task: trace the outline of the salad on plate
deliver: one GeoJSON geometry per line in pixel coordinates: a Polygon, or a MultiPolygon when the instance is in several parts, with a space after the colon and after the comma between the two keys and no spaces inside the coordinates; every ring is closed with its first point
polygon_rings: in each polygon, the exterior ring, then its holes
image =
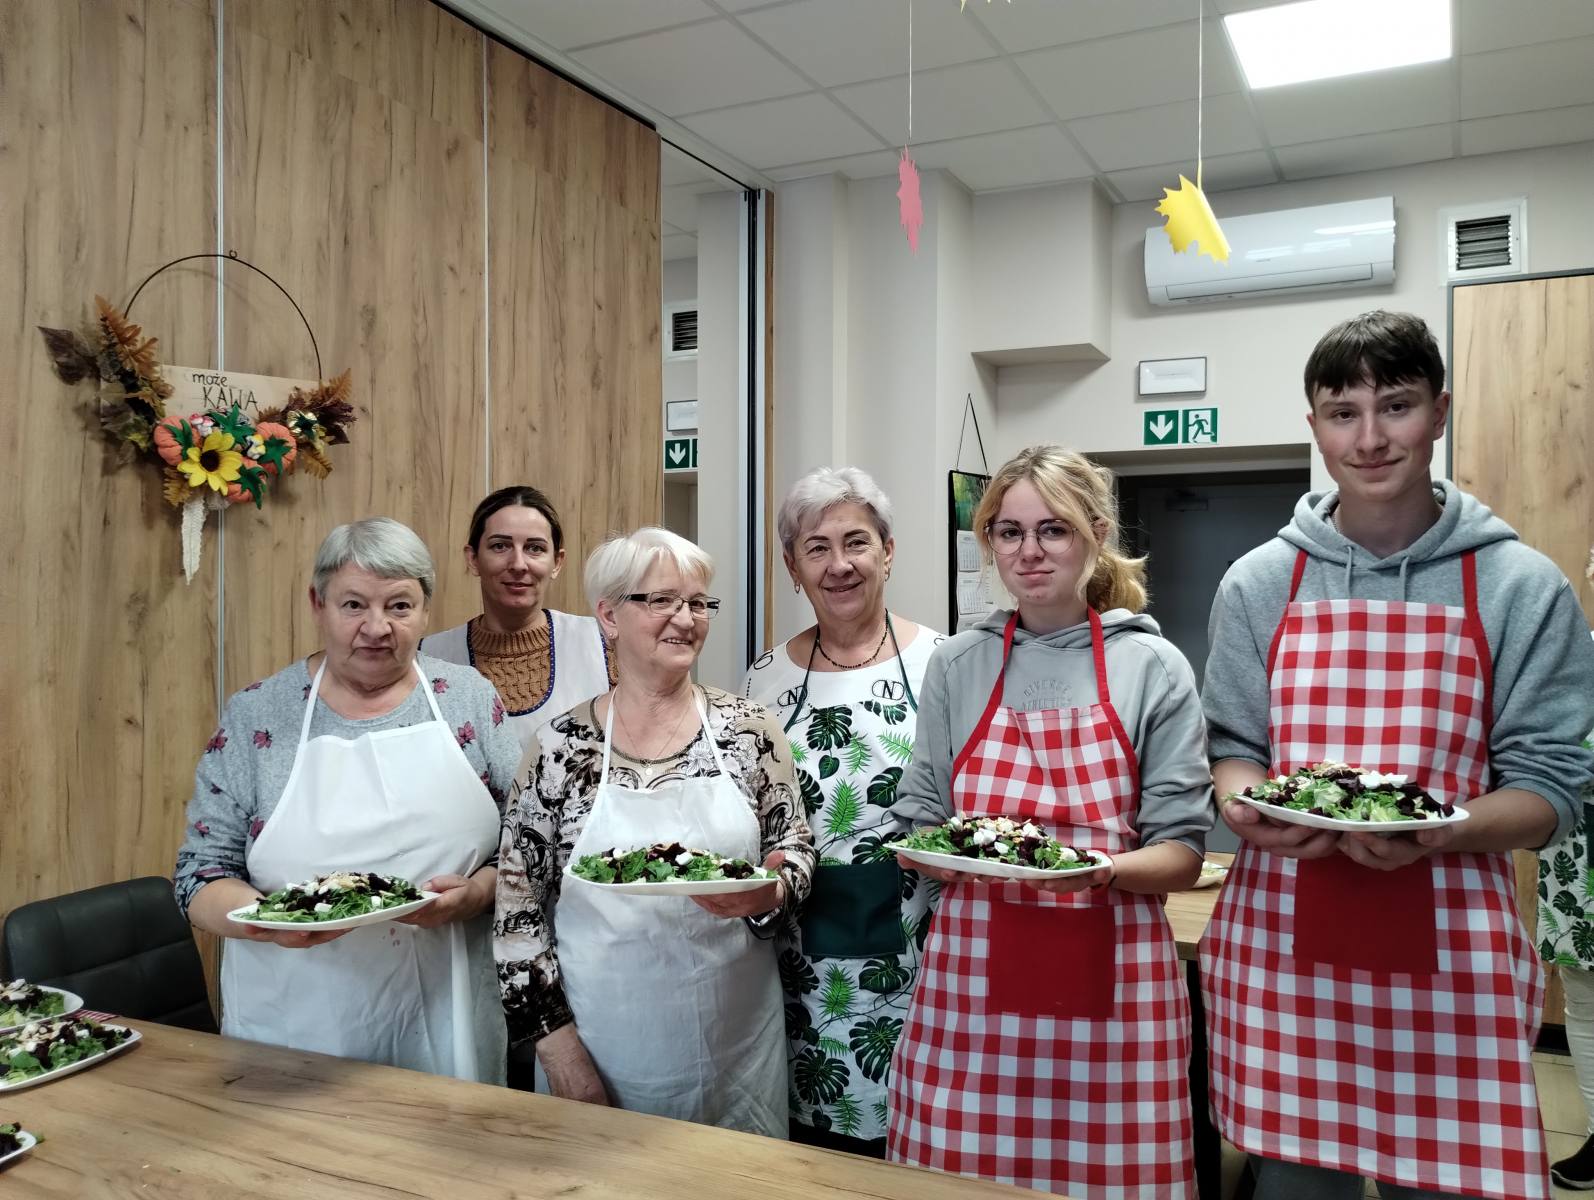
{"type": "Polygon", "coordinates": [[[1068,872],[1096,869],[1103,865],[1102,860],[1088,851],[1060,843],[1048,833],[1045,827],[1021,818],[967,816],[958,814],[942,825],[922,827],[893,844],[896,849],[933,855],[969,859],[985,863],[1050,872],[1068,872]]]}
{"type": "Polygon", "coordinates": [[[35,1021],[63,1015],[67,1009],[67,994],[61,991],[27,983],[23,978],[7,982],[0,980],[0,1029],[8,1029],[35,1021]]]}
{"type": "Polygon", "coordinates": [[[741,859],[724,857],[705,851],[688,848],[677,842],[661,842],[647,847],[624,851],[612,849],[596,854],[585,855],[570,866],[571,873],[588,882],[603,884],[710,882],[733,880],[771,880],[775,874],[741,859]]]}
{"type": "Polygon", "coordinates": [[[1378,824],[1443,822],[1465,812],[1437,800],[1403,774],[1385,774],[1334,762],[1327,762],[1265,780],[1228,797],[1260,806],[1270,806],[1333,821],[1378,824]]]}
{"type": "Polygon", "coordinates": [[[101,1056],[130,1039],[134,1035],[127,1028],[86,1019],[69,1017],[33,1023],[0,1038],[0,1084],[17,1084],[101,1056]]]}
{"type": "Polygon", "coordinates": [[[235,911],[232,916],[246,918],[253,923],[312,924],[362,917],[426,899],[425,895],[406,880],[368,872],[337,872],[285,887],[263,897],[255,904],[235,911]]]}
{"type": "Polygon", "coordinates": [[[0,1159],[20,1152],[24,1147],[24,1143],[19,1136],[22,1132],[19,1126],[14,1123],[0,1123],[0,1159]]]}

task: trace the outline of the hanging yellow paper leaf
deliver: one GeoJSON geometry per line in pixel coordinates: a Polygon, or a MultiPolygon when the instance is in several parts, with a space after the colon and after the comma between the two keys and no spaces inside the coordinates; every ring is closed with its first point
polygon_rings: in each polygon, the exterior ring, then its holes
{"type": "Polygon", "coordinates": [[[1164,188],[1165,197],[1156,207],[1157,212],[1167,218],[1166,229],[1175,251],[1185,253],[1193,242],[1198,245],[1200,253],[1205,253],[1215,261],[1228,262],[1230,248],[1203,190],[1180,174],[1178,190],[1164,188]]]}

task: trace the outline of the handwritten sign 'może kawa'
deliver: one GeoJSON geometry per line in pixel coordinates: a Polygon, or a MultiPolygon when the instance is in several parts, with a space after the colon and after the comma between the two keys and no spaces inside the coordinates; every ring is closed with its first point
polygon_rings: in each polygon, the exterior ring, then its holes
{"type": "Polygon", "coordinates": [[[166,411],[175,417],[215,410],[226,411],[236,406],[251,414],[284,407],[295,388],[307,392],[319,386],[318,381],[250,374],[239,372],[166,364],[160,368],[163,376],[174,390],[166,402],[166,411]]]}

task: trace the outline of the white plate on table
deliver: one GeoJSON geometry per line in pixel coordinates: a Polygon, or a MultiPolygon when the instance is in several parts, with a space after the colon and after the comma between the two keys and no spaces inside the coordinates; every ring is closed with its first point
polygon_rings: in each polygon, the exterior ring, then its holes
{"type": "Polygon", "coordinates": [[[16,1136],[20,1144],[18,1149],[6,1154],[0,1155],[0,1169],[30,1152],[37,1142],[37,1137],[25,1130],[19,1129],[16,1136]]]}
{"type": "MultiPolygon", "coordinates": [[[[141,1040],[141,1034],[136,1030],[128,1029],[130,1036],[123,1042],[100,1054],[43,1073],[25,1080],[9,1083],[0,1080],[0,1094],[29,1088],[53,1081],[98,1065],[136,1046],[141,1040]]],[[[128,1028],[111,1022],[103,1022],[110,1028],[126,1029],[128,1028]]]]}
{"type": "Polygon", "coordinates": [[[238,923],[266,930],[294,932],[320,932],[346,930],[362,926],[387,922],[416,911],[437,899],[440,894],[422,891],[421,899],[355,916],[323,921],[301,922],[272,921],[254,916],[258,905],[248,905],[228,912],[228,918],[238,923]]]}
{"type": "Polygon", "coordinates": [[[1192,885],[1192,889],[1201,889],[1213,887],[1220,884],[1226,879],[1229,869],[1226,865],[1204,861],[1198,880],[1192,885]]]}
{"type": "Polygon", "coordinates": [[[675,880],[656,882],[639,880],[626,883],[595,883],[589,880],[582,880],[610,892],[643,895],[703,896],[735,894],[759,890],[779,878],[774,872],[744,879],[730,879],[697,881],[675,880]]]}
{"type": "MultiPolygon", "coordinates": [[[[70,1016],[83,1008],[83,1000],[75,994],[63,989],[40,984],[38,986],[41,990],[58,994],[63,997],[65,1006],[62,1012],[53,1016],[36,1018],[36,1020],[55,1020],[70,1016]]],[[[0,1036],[22,1028],[30,1022],[24,1022],[19,1024],[7,1025],[0,1025],[0,1036]]]]}
{"type": "Polygon", "coordinates": [[[1423,829],[1455,825],[1467,819],[1470,814],[1466,808],[1458,806],[1454,808],[1451,816],[1401,822],[1375,821],[1361,821],[1324,817],[1237,795],[1235,799],[1280,822],[1339,832],[1366,832],[1391,835],[1413,833],[1423,829]]]}
{"type": "Polygon", "coordinates": [[[933,867],[964,873],[1002,879],[1025,880],[1055,880],[1090,874],[1107,869],[1107,865],[1096,853],[1091,853],[1092,863],[1071,868],[1054,870],[1008,864],[1002,862],[907,848],[899,844],[891,847],[903,860],[933,867]]]}

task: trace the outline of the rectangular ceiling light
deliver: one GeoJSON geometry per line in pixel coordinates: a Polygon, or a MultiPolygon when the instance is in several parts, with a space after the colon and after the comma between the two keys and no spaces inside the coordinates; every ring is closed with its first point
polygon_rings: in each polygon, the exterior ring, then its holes
{"type": "Polygon", "coordinates": [[[1260,89],[1448,59],[1452,55],[1451,0],[1306,0],[1226,15],[1224,21],[1250,87],[1260,89]]]}

